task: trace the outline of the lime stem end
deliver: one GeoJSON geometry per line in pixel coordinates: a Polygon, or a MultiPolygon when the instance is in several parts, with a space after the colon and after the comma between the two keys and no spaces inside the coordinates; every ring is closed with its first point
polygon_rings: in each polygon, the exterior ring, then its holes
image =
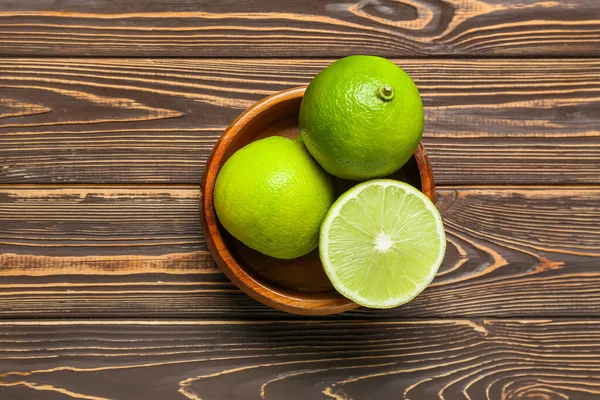
{"type": "Polygon", "coordinates": [[[378,97],[385,101],[391,101],[394,97],[394,90],[392,86],[388,84],[387,84],[378,88],[377,93],[378,97]]]}

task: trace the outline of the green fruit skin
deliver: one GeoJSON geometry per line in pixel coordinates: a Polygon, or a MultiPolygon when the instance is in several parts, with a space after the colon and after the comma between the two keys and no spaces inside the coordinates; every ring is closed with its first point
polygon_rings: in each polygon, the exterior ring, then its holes
{"type": "Polygon", "coordinates": [[[338,60],[322,71],[315,77],[306,90],[301,105],[299,120],[303,140],[310,153],[326,171],[341,178],[359,181],[387,176],[400,169],[412,156],[422,137],[424,125],[423,105],[418,89],[408,74],[392,62],[381,57],[356,55],[338,60]],[[377,92],[383,85],[390,85],[394,90],[394,98],[387,102],[377,96],[377,92]]]}
{"type": "Polygon", "coordinates": [[[231,235],[249,247],[269,256],[284,259],[292,259],[306,254],[317,248],[321,223],[335,199],[335,191],[333,177],[326,173],[310,155],[303,144],[284,137],[274,136],[251,143],[233,154],[222,167],[215,184],[214,199],[215,210],[221,223],[231,235]]]}

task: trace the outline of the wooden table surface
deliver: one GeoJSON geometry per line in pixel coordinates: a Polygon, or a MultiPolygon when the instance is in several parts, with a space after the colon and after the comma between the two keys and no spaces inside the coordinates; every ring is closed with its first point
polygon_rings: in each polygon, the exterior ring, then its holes
{"type": "Polygon", "coordinates": [[[600,0],[286,0],[152,0],[119,2],[107,0],[0,0],[0,400],[135,399],[250,400],[349,399],[472,399],[600,399],[600,0]],[[426,115],[424,143],[430,155],[438,185],[438,202],[448,233],[447,257],[433,284],[410,304],[388,311],[357,310],[336,316],[312,318],[280,313],[259,304],[236,289],[215,266],[207,250],[199,222],[199,186],[208,154],[228,123],[250,104],[276,91],[308,83],[317,72],[338,57],[357,53],[380,55],[393,59],[413,76],[423,96],[426,115]]]}

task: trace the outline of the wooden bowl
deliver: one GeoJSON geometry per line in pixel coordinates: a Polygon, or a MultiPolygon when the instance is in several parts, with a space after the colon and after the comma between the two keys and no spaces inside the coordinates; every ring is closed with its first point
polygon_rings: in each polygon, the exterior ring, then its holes
{"type": "MultiPolygon", "coordinates": [[[[355,303],[344,297],[334,289],[324,272],[316,250],[305,256],[291,260],[281,260],[264,255],[247,247],[230,235],[219,223],[213,205],[213,195],[216,178],[222,165],[235,151],[256,140],[275,135],[295,138],[299,135],[298,120],[298,113],[305,87],[299,87],[275,94],[253,105],[240,115],[226,130],[217,143],[208,161],[202,185],[203,190],[202,207],[202,226],[208,247],[218,265],[232,282],[243,291],[260,302],[276,309],[296,314],[313,315],[324,315],[338,313],[358,307],[355,303]]],[[[415,154],[402,169],[390,177],[394,179],[405,181],[422,190],[430,199],[434,200],[434,184],[431,165],[423,147],[420,143],[415,154]]],[[[342,192],[356,184],[356,182],[338,180],[338,189],[342,192]]]]}

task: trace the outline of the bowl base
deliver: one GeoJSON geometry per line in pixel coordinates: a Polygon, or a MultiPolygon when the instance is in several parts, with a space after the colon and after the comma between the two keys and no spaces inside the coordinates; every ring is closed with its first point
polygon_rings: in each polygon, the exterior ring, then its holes
{"type": "Polygon", "coordinates": [[[313,293],[320,293],[325,295],[335,290],[329,280],[324,271],[320,261],[318,251],[315,250],[304,256],[287,260],[278,259],[265,255],[246,246],[237,240],[232,238],[232,240],[238,262],[243,263],[256,278],[290,294],[293,292],[300,291],[306,294],[313,293]]]}

